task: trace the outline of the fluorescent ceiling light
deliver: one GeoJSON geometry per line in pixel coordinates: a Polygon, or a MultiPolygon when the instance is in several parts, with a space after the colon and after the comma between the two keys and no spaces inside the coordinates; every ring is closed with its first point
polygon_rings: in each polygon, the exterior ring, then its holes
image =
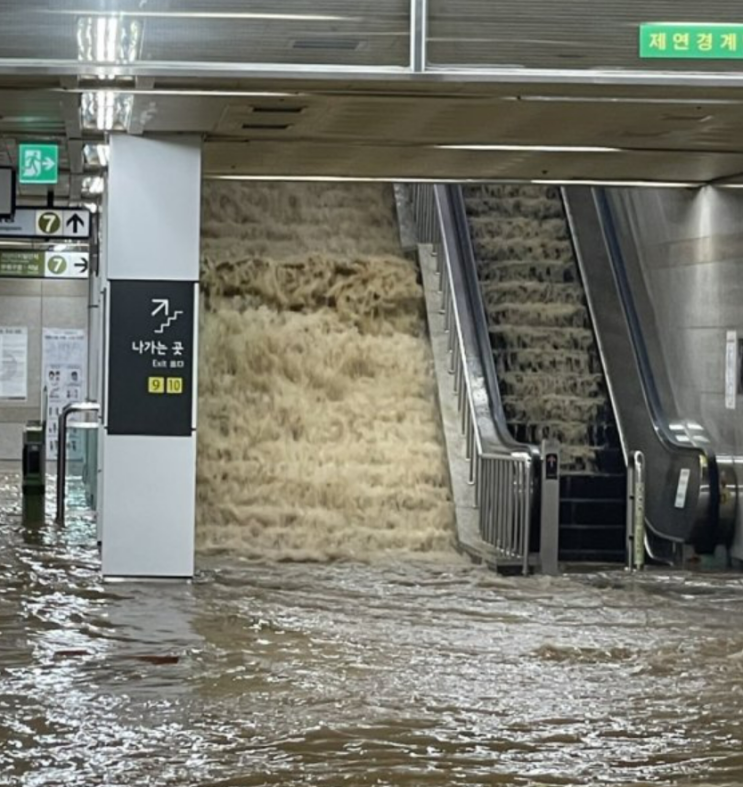
{"type": "Polygon", "coordinates": [[[82,184],[82,190],[84,194],[94,196],[103,194],[105,187],[104,177],[98,176],[84,178],[82,184]]]}
{"type": "MultiPolygon", "coordinates": [[[[138,10],[129,12],[125,11],[118,12],[117,17],[122,19],[129,18],[145,19],[150,18],[171,20],[182,19],[207,20],[255,20],[305,22],[343,22],[347,21],[358,22],[364,18],[339,15],[301,14],[266,12],[219,12],[197,11],[152,11],[138,10]]],[[[103,11],[94,11],[82,10],[54,10],[46,13],[78,16],[85,15],[93,17],[110,17],[110,13],[103,11]]]]}
{"type": "Polygon", "coordinates": [[[355,176],[305,175],[205,175],[203,179],[210,180],[240,181],[289,182],[338,182],[361,183],[373,182],[390,183],[431,183],[435,184],[444,183],[455,183],[480,182],[481,179],[474,179],[460,178],[456,179],[438,178],[415,178],[355,176]]]}
{"type": "Polygon", "coordinates": [[[104,168],[108,166],[110,151],[108,144],[86,144],[83,150],[86,163],[91,166],[96,166],[104,168]]]}
{"type": "Polygon", "coordinates": [[[92,91],[83,93],[81,103],[83,129],[96,129],[101,131],[124,130],[128,129],[131,118],[134,98],[131,94],[119,93],[112,91],[92,91]]]}
{"type": "Polygon", "coordinates": [[[658,97],[629,97],[562,95],[519,95],[515,96],[504,96],[500,100],[512,102],[537,103],[582,103],[611,104],[684,105],[688,106],[701,105],[738,105],[743,104],[743,100],[738,99],[680,98],[658,97]]]}
{"type": "Polygon", "coordinates": [[[260,98],[295,98],[305,96],[305,93],[295,92],[249,91],[235,91],[188,89],[164,89],[120,88],[90,85],[82,88],[65,89],[67,88],[57,88],[53,91],[65,93],[83,93],[106,92],[115,94],[161,96],[223,97],[260,98]]]}
{"type": "Polygon", "coordinates": [[[699,188],[700,184],[693,183],[660,181],[621,181],[599,180],[553,180],[520,178],[504,178],[500,179],[492,177],[470,178],[453,178],[435,177],[431,178],[371,177],[309,175],[211,175],[206,174],[204,180],[237,181],[291,182],[364,182],[441,184],[446,183],[481,183],[526,184],[553,186],[637,187],[658,188],[699,188]]]}
{"type": "Polygon", "coordinates": [[[564,146],[542,145],[504,144],[449,144],[447,145],[434,145],[433,148],[444,150],[477,151],[509,152],[564,153],[586,154],[591,153],[614,153],[627,152],[623,149],[612,147],[586,146],[564,146]]]}
{"type": "Polygon", "coordinates": [[[142,23],[133,19],[124,19],[120,16],[100,15],[83,17],[78,20],[78,57],[79,61],[107,64],[129,64],[137,61],[142,35],[142,23]]]}
{"type": "Polygon", "coordinates": [[[608,180],[554,179],[535,179],[530,182],[536,185],[557,186],[584,186],[607,187],[640,188],[700,188],[702,184],[690,182],[658,181],[626,180],[608,180]]]}

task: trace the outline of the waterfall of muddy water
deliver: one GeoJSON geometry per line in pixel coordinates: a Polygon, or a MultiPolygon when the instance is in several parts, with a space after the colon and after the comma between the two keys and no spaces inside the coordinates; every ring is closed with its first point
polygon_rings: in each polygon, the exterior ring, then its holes
{"type": "Polygon", "coordinates": [[[462,562],[424,561],[325,564],[252,562],[222,556],[200,556],[202,571],[194,584],[105,584],[100,581],[94,527],[71,517],[66,528],[22,529],[19,514],[19,476],[0,478],[0,784],[9,787],[308,787],[450,787],[457,785],[676,787],[743,784],[743,581],[739,578],[647,574],[636,578],[622,574],[506,579],[462,562]]]}
{"type": "Polygon", "coordinates": [[[607,433],[614,431],[613,418],[603,379],[600,360],[591,326],[558,190],[534,187],[489,185],[465,188],[466,203],[506,416],[516,439],[537,443],[547,437],[560,441],[564,473],[594,471],[600,451],[606,447],[607,433]]]}
{"type": "Polygon", "coordinates": [[[288,560],[376,559],[394,553],[439,555],[452,550],[454,527],[445,455],[436,403],[431,353],[425,330],[423,293],[413,263],[401,256],[395,222],[392,190],[386,186],[360,185],[206,183],[203,197],[202,260],[203,306],[201,324],[197,541],[202,551],[219,550],[254,558],[288,560]]]}

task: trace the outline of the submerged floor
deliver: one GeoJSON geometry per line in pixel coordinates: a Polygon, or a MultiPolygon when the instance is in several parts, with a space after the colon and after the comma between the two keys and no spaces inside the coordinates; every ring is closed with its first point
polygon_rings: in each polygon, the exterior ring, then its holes
{"type": "Polygon", "coordinates": [[[566,579],[504,579],[460,561],[311,564],[254,563],[202,556],[195,584],[105,585],[99,579],[93,526],[80,519],[63,529],[23,530],[18,514],[17,477],[5,476],[0,493],[0,784],[97,786],[376,785],[740,785],[743,779],[743,580],[675,574],[646,576],[636,582],[622,573],[566,579]]]}

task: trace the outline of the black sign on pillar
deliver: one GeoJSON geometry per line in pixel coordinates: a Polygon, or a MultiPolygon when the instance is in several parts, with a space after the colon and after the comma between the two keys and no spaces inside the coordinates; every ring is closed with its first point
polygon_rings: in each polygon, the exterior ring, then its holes
{"type": "Polygon", "coordinates": [[[183,281],[142,281],[116,280],[110,282],[109,354],[107,419],[109,435],[189,436],[192,432],[194,360],[195,293],[196,283],[183,281]]]}
{"type": "Polygon", "coordinates": [[[547,453],[545,457],[545,476],[546,480],[554,480],[558,478],[559,462],[558,455],[554,453],[547,453]]]}

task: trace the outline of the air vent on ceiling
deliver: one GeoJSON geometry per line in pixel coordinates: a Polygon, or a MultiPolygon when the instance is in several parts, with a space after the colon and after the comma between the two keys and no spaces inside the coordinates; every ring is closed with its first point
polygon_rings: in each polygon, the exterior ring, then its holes
{"type": "Polygon", "coordinates": [[[288,115],[293,114],[299,114],[303,112],[306,107],[302,106],[254,106],[251,112],[258,114],[267,114],[271,113],[288,115]]]}
{"type": "Polygon", "coordinates": [[[242,124],[242,130],[260,130],[281,131],[286,130],[291,127],[292,124],[261,124],[246,123],[242,124]]]}
{"type": "Polygon", "coordinates": [[[327,50],[331,50],[354,51],[360,48],[363,42],[359,39],[323,38],[311,38],[307,39],[298,39],[292,42],[291,46],[293,49],[316,50],[320,49],[327,50]]]}
{"type": "Polygon", "coordinates": [[[708,114],[664,114],[662,119],[667,121],[690,122],[694,122],[701,123],[708,122],[713,119],[713,116],[708,114]]]}
{"type": "Polygon", "coordinates": [[[669,132],[665,131],[652,132],[640,131],[623,131],[619,133],[620,138],[631,139],[660,139],[669,136],[669,132]]]}

